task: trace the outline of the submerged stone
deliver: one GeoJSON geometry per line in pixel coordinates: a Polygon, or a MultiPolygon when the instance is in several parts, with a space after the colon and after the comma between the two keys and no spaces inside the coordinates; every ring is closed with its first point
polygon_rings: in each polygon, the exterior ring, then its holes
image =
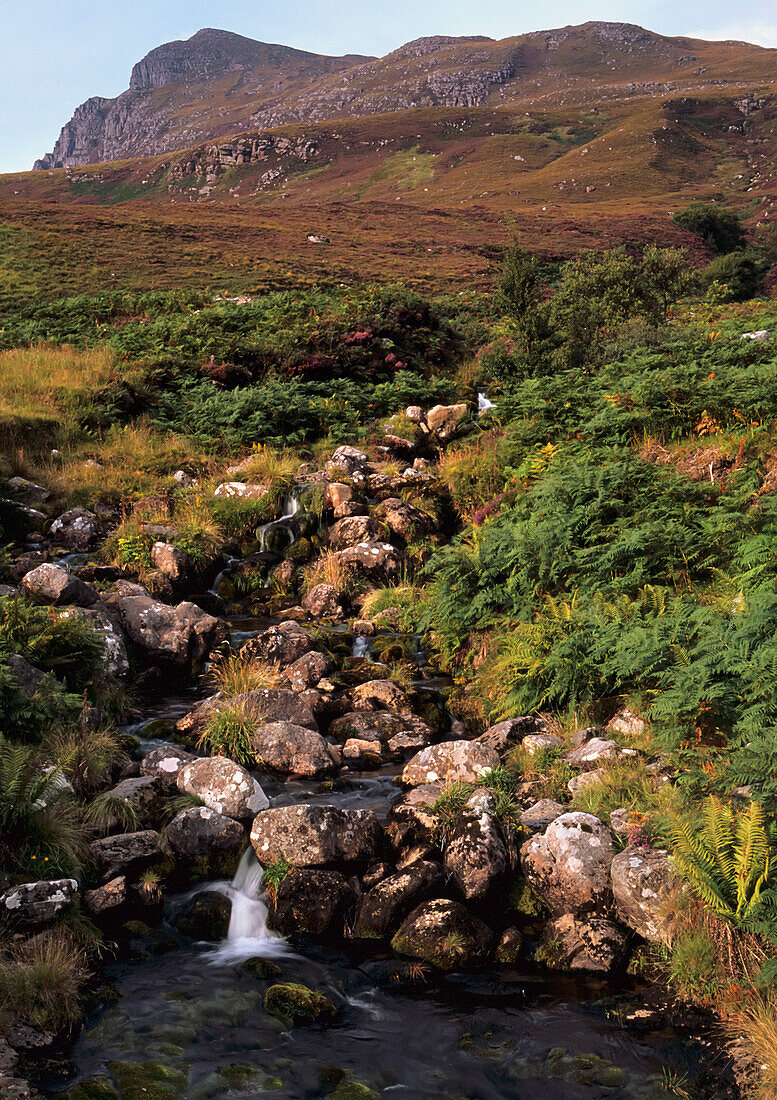
{"type": "Polygon", "coordinates": [[[324,1024],[335,1018],[337,1010],[333,1002],[327,997],[299,983],[278,983],[268,989],[265,998],[265,1008],[267,1012],[294,1025],[324,1024]]]}

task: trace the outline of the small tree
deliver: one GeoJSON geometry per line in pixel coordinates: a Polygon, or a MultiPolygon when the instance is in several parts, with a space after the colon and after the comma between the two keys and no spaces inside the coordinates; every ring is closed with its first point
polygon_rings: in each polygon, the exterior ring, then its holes
{"type": "Polygon", "coordinates": [[[736,212],[719,205],[695,202],[674,214],[674,221],[682,228],[702,238],[706,244],[720,254],[731,252],[743,246],[746,240],[740,218],[736,212]]]}
{"type": "Polygon", "coordinates": [[[643,254],[641,268],[643,304],[645,315],[656,323],[665,320],[670,306],[688,290],[693,280],[688,268],[688,262],[684,250],[651,246],[643,254]]]}
{"type": "Polygon", "coordinates": [[[744,252],[735,252],[718,257],[710,263],[703,273],[702,279],[705,285],[710,288],[716,285],[723,290],[717,298],[721,301],[744,301],[755,297],[759,292],[763,275],[763,264],[752,254],[744,252]]]}
{"type": "Polygon", "coordinates": [[[529,313],[538,304],[542,283],[538,261],[535,256],[521,248],[516,242],[506,254],[502,271],[498,282],[498,286],[506,311],[513,315],[519,323],[523,323],[529,313]]]}

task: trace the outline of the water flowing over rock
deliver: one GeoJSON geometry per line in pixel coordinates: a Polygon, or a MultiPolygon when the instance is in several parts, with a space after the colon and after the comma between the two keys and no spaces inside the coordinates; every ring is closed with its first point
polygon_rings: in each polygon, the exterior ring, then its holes
{"type": "Polygon", "coordinates": [[[238,820],[251,818],[269,806],[269,801],[258,782],[241,766],[224,756],[194,760],[181,768],[176,780],[178,788],[181,792],[197,796],[213,811],[238,820]]]}
{"type": "Polygon", "coordinates": [[[597,818],[590,814],[577,811],[563,814],[550,824],[545,832],[529,839],[521,848],[521,862],[523,871],[532,888],[554,913],[561,915],[567,913],[577,914],[607,908],[611,903],[610,867],[614,853],[613,837],[609,829],[597,818]]]}
{"type": "Polygon", "coordinates": [[[366,865],[374,861],[380,845],[382,833],[376,816],[369,810],[345,810],[333,806],[300,804],[273,808],[260,813],[254,820],[251,832],[251,842],[259,860],[265,866],[282,858],[295,867],[332,867],[366,865]]]}

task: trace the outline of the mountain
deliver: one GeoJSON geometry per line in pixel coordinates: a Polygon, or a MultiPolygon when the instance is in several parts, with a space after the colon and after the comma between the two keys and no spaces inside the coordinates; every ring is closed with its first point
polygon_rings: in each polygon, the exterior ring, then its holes
{"type": "Polygon", "coordinates": [[[35,163],[38,169],[65,167],[167,153],[249,130],[358,117],[422,108],[509,106],[526,110],[574,105],[596,108],[648,96],[688,94],[748,81],[772,81],[777,52],[741,43],[712,43],[683,38],[669,38],[629,24],[592,22],[580,26],[532,33],[497,41],[483,37],[431,37],[415,40],[382,58],[328,57],[259,42],[225,31],[205,29],[187,40],[168,43],[152,51],[133,68],[129,89],[116,99],[92,98],[79,107],[62,131],[53,151],[35,163]]]}

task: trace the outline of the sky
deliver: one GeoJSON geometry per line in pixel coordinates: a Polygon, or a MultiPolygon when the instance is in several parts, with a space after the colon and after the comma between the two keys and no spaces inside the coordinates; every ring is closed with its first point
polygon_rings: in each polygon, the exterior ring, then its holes
{"type": "Polygon", "coordinates": [[[225,29],[267,42],[276,42],[320,53],[382,55],[415,38],[432,34],[482,34],[497,38],[593,20],[632,22],[663,34],[750,41],[777,48],[777,7],[774,0],[750,0],[746,6],[723,0],[547,0],[542,4],[519,0],[302,0],[13,0],[0,0],[0,172],[25,170],[51,147],[76,106],[94,95],[113,97],[127,89],[132,65],[160,43],[189,37],[204,26],[225,29]]]}

